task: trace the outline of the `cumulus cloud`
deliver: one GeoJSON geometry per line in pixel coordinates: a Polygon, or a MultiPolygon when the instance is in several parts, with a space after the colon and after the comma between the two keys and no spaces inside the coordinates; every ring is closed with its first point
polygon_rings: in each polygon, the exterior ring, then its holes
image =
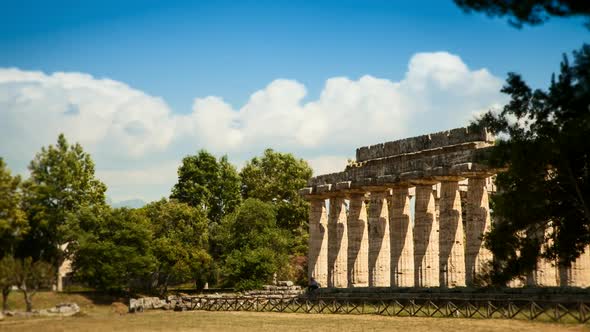
{"type": "Polygon", "coordinates": [[[501,80],[489,73],[486,69],[470,70],[459,57],[445,52],[415,54],[411,59],[404,79],[396,81],[366,75],[355,81],[342,76],[327,80],[319,99],[303,103],[306,93],[305,86],[295,81],[282,79],[271,82],[267,87],[254,93],[245,105],[236,110],[219,98],[196,99],[192,114],[185,119],[186,130],[202,141],[209,142],[222,151],[231,151],[269,145],[281,149],[314,150],[330,148],[353,150],[356,146],[465,125],[474,115],[500,104],[503,99],[499,94],[501,80]]]}
{"type": "Polygon", "coordinates": [[[113,155],[137,157],[149,151],[165,149],[173,139],[175,123],[174,116],[164,101],[160,98],[150,96],[123,83],[107,79],[96,79],[90,75],[79,73],[56,73],[49,75],[39,72],[30,72],[17,69],[0,69],[0,129],[2,133],[2,151],[16,145],[22,147],[21,151],[30,154],[32,149],[54,141],[58,133],[64,132],[67,137],[72,137],[92,151],[113,155]]]}
{"type": "Polygon", "coordinates": [[[465,125],[479,113],[503,104],[506,100],[499,92],[503,81],[485,69],[470,69],[458,56],[444,52],[417,53],[410,59],[404,77],[397,81],[368,75],[355,79],[336,77],[327,80],[318,98],[306,101],[307,91],[304,85],[294,80],[278,79],[252,94],[246,103],[236,108],[217,96],[198,97],[194,100],[192,112],[188,114],[173,113],[164,100],[113,80],[97,78],[81,73],[46,73],[16,69],[0,69],[0,156],[23,166],[41,146],[53,143],[61,131],[72,141],[78,141],[94,156],[99,174],[119,198],[139,197],[148,200],[167,195],[176,178],[174,173],[164,176],[162,172],[172,172],[182,156],[203,148],[218,154],[227,154],[238,165],[269,147],[293,153],[309,160],[316,174],[337,171],[345,166],[347,158],[353,158],[356,147],[465,125]],[[150,193],[143,193],[148,185],[150,193]]]}

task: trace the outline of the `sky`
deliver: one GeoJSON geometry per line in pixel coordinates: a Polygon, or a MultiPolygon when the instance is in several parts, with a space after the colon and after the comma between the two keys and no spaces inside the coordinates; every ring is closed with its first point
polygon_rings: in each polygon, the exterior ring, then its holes
{"type": "Polygon", "coordinates": [[[579,48],[590,36],[581,19],[553,19],[541,26],[516,28],[509,25],[506,18],[491,18],[479,13],[466,14],[450,0],[425,1],[305,1],[301,0],[249,1],[60,1],[0,0],[0,154],[13,172],[27,176],[27,164],[42,147],[55,143],[60,132],[72,142],[79,142],[95,161],[97,177],[107,184],[109,198],[115,202],[132,199],[151,201],[168,196],[176,180],[176,171],[183,157],[204,149],[218,156],[226,154],[238,168],[268,148],[292,153],[309,161],[315,175],[342,170],[357,147],[464,126],[484,111],[501,108],[508,98],[499,92],[508,72],[519,72],[533,88],[546,88],[563,55],[579,48]]]}

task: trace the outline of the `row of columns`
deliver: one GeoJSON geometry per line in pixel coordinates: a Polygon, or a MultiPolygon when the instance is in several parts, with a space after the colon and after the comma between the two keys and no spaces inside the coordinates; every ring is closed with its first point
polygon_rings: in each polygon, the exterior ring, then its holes
{"type": "Polygon", "coordinates": [[[355,287],[439,287],[454,287],[472,284],[474,275],[480,272],[483,263],[491,259],[491,254],[483,247],[481,237],[490,228],[490,217],[486,178],[469,178],[468,183],[466,213],[466,231],[463,230],[462,210],[458,179],[447,179],[441,182],[439,200],[432,189],[435,182],[423,182],[415,186],[415,213],[413,223],[411,219],[410,188],[406,186],[391,188],[379,187],[367,188],[370,199],[366,207],[365,192],[349,192],[330,197],[329,214],[323,197],[310,197],[310,210],[309,277],[315,278],[320,284],[338,288],[355,287]],[[349,199],[348,214],[346,203],[349,199]]]}

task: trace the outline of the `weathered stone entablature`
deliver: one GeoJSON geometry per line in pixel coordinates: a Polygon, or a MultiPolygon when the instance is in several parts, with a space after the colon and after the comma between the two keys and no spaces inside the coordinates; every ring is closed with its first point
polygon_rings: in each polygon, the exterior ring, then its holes
{"type": "MultiPolygon", "coordinates": [[[[307,187],[301,189],[300,194],[310,202],[308,274],[324,286],[336,288],[361,287],[456,287],[474,285],[478,274],[483,272],[492,255],[483,245],[482,237],[490,228],[492,223],[489,206],[489,193],[495,191],[492,178],[500,169],[492,169],[482,162],[493,147],[494,137],[482,128],[458,128],[447,131],[358,148],[356,152],[356,161],[352,162],[341,172],[317,176],[308,181],[307,187]]],[[[590,286],[590,250],[570,268],[554,271],[555,267],[540,264],[534,278],[536,286],[590,286]]]]}
{"type": "Polygon", "coordinates": [[[357,160],[341,172],[317,176],[309,180],[308,186],[299,192],[303,195],[328,195],[332,192],[357,190],[372,186],[392,186],[418,183],[432,180],[436,181],[451,178],[488,177],[496,173],[479,162],[493,144],[493,137],[483,129],[459,128],[443,132],[399,140],[357,149],[357,160]]]}

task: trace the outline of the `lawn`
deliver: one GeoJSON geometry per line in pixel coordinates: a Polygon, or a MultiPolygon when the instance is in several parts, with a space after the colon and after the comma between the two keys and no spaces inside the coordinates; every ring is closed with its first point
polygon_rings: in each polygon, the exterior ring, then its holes
{"type": "MultiPolygon", "coordinates": [[[[151,311],[138,314],[129,314],[121,315],[114,313],[106,297],[99,298],[95,297],[89,298],[81,295],[40,293],[36,299],[37,307],[47,307],[63,301],[75,301],[81,306],[83,313],[75,317],[59,318],[9,318],[0,323],[0,331],[62,331],[66,330],[87,331],[115,330],[120,331],[162,331],[166,330],[183,331],[193,330],[204,331],[271,331],[275,332],[294,331],[339,331],[358,330],[365,331],[380,330],[425,331],[516,331],[520,332],[535,331],[590,331],[589,326],[566,324],[557,324],[512,320],[454,319],[403,317],[390,317],[367,315],[297,314],[245,312],[208,312],[204,311],[182,312],[151,311]]],[[[14,293],[11,297],[12,304],[20,307],[22,303],[13,295],[21,295],[14,293]]]]}

